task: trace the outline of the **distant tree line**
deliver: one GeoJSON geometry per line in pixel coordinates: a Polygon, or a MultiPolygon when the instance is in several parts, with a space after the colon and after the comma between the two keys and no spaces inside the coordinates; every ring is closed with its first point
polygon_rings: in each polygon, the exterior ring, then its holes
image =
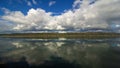
{"type": "Polygon", "coordinates": [[[18,38],[116,38],[120,37],[120,34],[118,33],[110,33],[96,32],[86,32],[84,33],[21,33],[7,34],[0,34],[0,37],[5,37],[18,38]]]}

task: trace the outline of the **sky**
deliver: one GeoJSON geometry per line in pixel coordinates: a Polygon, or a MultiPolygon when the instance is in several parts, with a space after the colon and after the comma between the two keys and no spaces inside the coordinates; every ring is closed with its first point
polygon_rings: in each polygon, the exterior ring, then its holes
{"type": "Polygon", "coordinates": [[[120,4],[120,0],[0,0],[0,32],[14,31],[19,31],[30,30],[34,31],[39,30],[70,30],[68,29],[79,30],[89,28],[94,28],[111,29],[120,31],[120,7],[119,9],[120,4]]]}

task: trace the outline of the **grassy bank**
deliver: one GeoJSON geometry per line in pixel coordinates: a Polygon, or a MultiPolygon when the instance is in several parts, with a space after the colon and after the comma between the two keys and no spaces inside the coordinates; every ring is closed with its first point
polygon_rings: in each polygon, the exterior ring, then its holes
{"type": "Polygon", "coordinates": [[[120,36],[120,34],[118,33],[109,33],[95,32],[87,32],[85,33],[21,33],[7,34],[0,34],[0,37],[9,38],[36,38],[47,39],[51,38],[49,39],[56,38],[71,38],[69,39],[74,38],[82,38],[93,39],[100,38],[100,39],[104,38],[102,39],[107,38],[119,38],[120,36]]]}

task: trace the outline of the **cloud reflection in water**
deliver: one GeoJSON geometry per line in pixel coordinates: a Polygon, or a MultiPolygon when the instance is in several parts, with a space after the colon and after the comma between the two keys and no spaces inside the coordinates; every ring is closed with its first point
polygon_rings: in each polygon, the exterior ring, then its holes
{"type": "MultiPolygon", "coordinates": [[[[0,57],[6,57],[8,60],[6,60],[6,63],[9,59],[12,59],[14,61],[18,61],[22,56],[26,57],[26,61],[30,64],[42,64],[46,62],[47,61],[52,61],[51,57],[59,57],[64,59],[70,62],[71,63],[75,63],[80,64],[84,67],[88,66],[89,67],[95,67],[97,68],[102,65],[105,66],[107,65],[103,63],[105,62],[104,61],[109,63],[106,64],[110,64],[115,62],[117,64],[114,60],[110,62],[107,61],[110,61],[105,58],[107,58],[112,59],[118,57],[120,57],[120,48],[119,46],[120,44],[118,40],[117,41],[109,40],[77,40],[72,39],[70,40],[46,40],[48,41],[40,40],[26,40],[22,39],[20,40],[0,40],[1,45],[0,52],[0,57]],[[113,55],[112,57],[109,56],[110,54],[113,55]],[[115,54],[118,56],[114,56],[115,54]],[[115,53],[116,52],[118,53],[115,53]]],[[[119,59],[114,59],[116,60],[120,59],[118,58],[119,59]]],[[[114,67],[114,64],[113,65],[114,67]]]]}

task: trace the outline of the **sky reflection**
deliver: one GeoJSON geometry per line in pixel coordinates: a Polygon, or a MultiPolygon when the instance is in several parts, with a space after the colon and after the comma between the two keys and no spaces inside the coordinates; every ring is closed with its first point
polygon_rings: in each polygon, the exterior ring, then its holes
{"type": "Polygon", "coordinates": [[[111,64],[114,66],[118,65],[117,59],[118,60],[119,60],[120,54],[120,43],[118,41],[112,40],[95,40],[97,41],[93,40],[74,40],[60,41],[56,40],[58,41],[51,40],[53,41],[44,41],[26,40],[23,39],[19,40],[8,40],[3,39],[5,40],[0,40],[0,57],[3,58],[0,62],[8,62],[8,60],[17,61],[18,61],[22,58],[20,57],[26,57],[26,61],[30,64],[38,64],[38,65],[46,62],[47,61],[52,61],[51,57],[58,57],[63,59],[66,60],[71,63],[75,63],[79,64],[83,66],[83,68],[86,68],[86,66],[93,68],[98,68],[103,65],[103,68],[108,65],[105,64],[111,64]],[[115,65],[113,64],[111,63],[115,63],[115,65]],[[111,54],[112,56],[112,57],[110,56],[111,54]],[[110,60],[112,61],[109,61],[110,60]],[[104,62],[105,60],[105,63],[104,62]]]}

